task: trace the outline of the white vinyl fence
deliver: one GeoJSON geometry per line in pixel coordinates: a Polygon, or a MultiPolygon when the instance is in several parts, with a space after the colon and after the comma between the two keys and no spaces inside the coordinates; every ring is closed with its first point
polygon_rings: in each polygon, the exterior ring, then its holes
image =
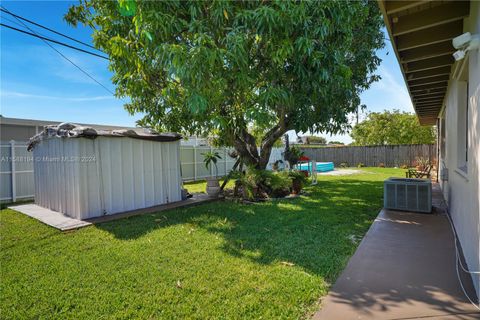
{"type": "MultiPolygon", "coordinates": [[[[34,191],[33,156],[31,152],[27,152],[27,142],[23,141],[0,142],[0,201],[5,202],[14,202],[34,198],[34,191]]],[[[180,160],[182,177],[183,181],[191,181],[200,180],[216,174],[214,165],[209,171],[205,166],[203,154],[210,151],[217,151],[222,158],[217,161],[218,177],[224,176],[231,170],[236,160],[227,155],[231,149],[227,148],[216,148],[205,146],[196,146],[180,145],[180,160]]],[[[283,159],[283,148],[273,148],[269,163],[283,159]]]]}
{"type": "Polygon", "coordinates": [[[9,142],[0,142],[0,201],[14,202],[25,199],[30,199],[34,197],[33,158],[31,153],[27,151],[27,142],[11,141],[9,142]]]}

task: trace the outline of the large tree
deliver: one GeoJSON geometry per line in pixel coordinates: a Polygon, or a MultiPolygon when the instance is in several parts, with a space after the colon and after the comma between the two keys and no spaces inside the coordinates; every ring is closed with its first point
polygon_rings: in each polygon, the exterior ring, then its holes
{"type": "Polygon", "coordinates": [[[325,137],[319,136],[307,136],[307,144],[327,144],[327,139],[325,137]]]}
{"type": "Polygon", "coordinates": [[[434,126],[421,126],[415,114],[393,110],[395,111],[373,112],[368,114],[367,119],[356,125],[353,129],[351,135],[354,141],[353,145],[386,145],[409,144],[430,144],[435,142],[436,133],[434,126]]]}
{"type": "Polygon", "coordinates": [[[92,27],[95,46],[108,54],[117,96],[131,98],[125,109],[133,114],[139,112],[146,115],[138,124],[164,130],[200,135],[214,132],[223,145],[233,146],[247,163],[263,169],[267,164],[272,146],[288,130],[337,133],[348,129],[348,114],[355,111],[360,101],[359,94],[379,78],[373,74],[380,61],[375,52],[383,46],[382,19],[375,1],[357,1],[131,1],[80,0],[79,5],[71,7],[65,19],[72,24],[82,23],[92,27]],[[264,134],[259,145],[249,128],[256,128],[264,134]]]}

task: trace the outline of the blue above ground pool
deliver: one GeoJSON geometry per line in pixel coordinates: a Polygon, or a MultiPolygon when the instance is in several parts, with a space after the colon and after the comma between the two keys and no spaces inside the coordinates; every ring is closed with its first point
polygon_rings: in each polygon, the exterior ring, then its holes
{"type": "MultiPolygon", "coordinates": [[[[325,172],[334,170],[334,163],[332,162],[316,162],[316,171],[319,172],[325,172]]],[[[310,171],[312,164],[311,162],[307,163],[301,163],[296,166],[298,170],[305,170],[310,171]]]]}

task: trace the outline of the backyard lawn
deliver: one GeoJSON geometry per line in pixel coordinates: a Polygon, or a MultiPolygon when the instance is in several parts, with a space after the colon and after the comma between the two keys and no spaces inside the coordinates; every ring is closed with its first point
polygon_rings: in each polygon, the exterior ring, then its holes
{"type": "MultiPolygon", "coordinates": [[[[383,180],[391,176],[403,176],[404,169],[362,168],[362,174],[342,176],[320,176],[318,185],[306,188],[308,195],[296,199],[275,201],[258,204],[242,204],[226,201],[207,204],[195,207],[128,218],[85,228],[73,232],[63,233],[9,209],[2,210],[0,214],[1,257],[0,308],[2,318],[80,318],[98,319],[102,318],[225,319],[289,319],[308,318],[318,306],[319,299],[324,296],[345,265],[382,206],[383,180]]],[[[186,185],[192,192],[203,188],[202,184],[186,185]]]]}

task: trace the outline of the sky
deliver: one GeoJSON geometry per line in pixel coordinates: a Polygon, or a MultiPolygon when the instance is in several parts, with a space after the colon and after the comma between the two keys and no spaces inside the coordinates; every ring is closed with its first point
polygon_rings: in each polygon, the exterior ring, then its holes
{"type": "MultiPolygon", "coordinates": [[[[115,98],[109,91],[114,91],[114,86],[111,82],[112,73],[108,69],[108,61],[67,48],[52,44],[58,50],[107,88],[109,92],[87,76],[45,44],[42,40],[2,27],[0,27],[0,62],[1,66],[0,85],[0,114],[7,117],[82,123],[87,123],[135,127],[136,120],[141,119],[141,114],[131,115],[123,108],[124,101],[115,98]]],[[[390,41],[386,41],[386,47],[377,54],[383,60],[377,71],[382,78],[361,95],[361,102],[367,106],[367,111],[379,111],[397,109],[413,113],[413,108],[394,53],[390,41]]],[[[67,24],[63,18],[69,7],[78,1],[1,1],[2,5],[11,12],[68,35],[83,42],[91,43],[91,30],[82,26],[75,28],[67,24]]],[[[16,19],[2,12],[0,22],[19,28],[24,29],[16,19]]],[[[316,134],[326,137],[329,141],[334,140],[350,144],[351,140],[349,134],[332,136],[325,134],[316,134]]],[[[29,25],[33,30],[45,36],[81,46],[34,26],[29,25]]],[[[91,51],[95,49],[82,47],[91,51]]],[[[290,133],[291,138],[295,134],[290,133]]]]}

